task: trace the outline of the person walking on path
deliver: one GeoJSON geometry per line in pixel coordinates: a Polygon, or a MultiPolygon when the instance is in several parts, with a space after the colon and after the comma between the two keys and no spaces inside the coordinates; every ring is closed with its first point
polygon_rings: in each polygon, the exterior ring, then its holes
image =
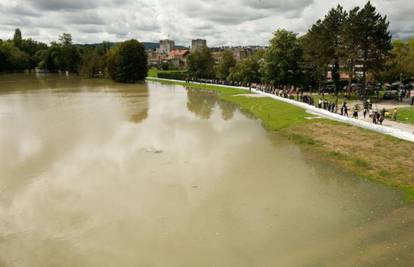
{"type": "Polygon", "coordinates": [[[344,101],[341,109],[341,115],[343,115],[349,117],[348,113],[348,109],[346,101],[345,103],[344,101]]]}
{"type": "Polygon", "coordinates": [[[359,104],[358,106],[358,104],[354,106],[353,113],[353,117],[354,119],[358,119],[359,104]]]}
{"type": "Polygon", "coordinates": [[[358,110],[355,109],[353,112],[353,117],[354,119],[358,119],[358,110]]]}
{"type": "Polygon", "coordinates": [[[385,118],[385,112],[383,113],[382,111],[379,115],[378,120],[380,124],[381,125],[382,125],[385,118]]]}

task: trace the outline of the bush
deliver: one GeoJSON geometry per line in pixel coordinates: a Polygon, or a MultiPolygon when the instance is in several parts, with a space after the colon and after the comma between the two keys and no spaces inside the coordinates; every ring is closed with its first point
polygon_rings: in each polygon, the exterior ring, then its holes
{"type": "Polygon", "coordinates": [[[126,83],[133,83],[144,80],[146,77],[148,72],[147,61],[147,57],[144,46],[136,40],[132,39],[133,40],[126,41],[122,43],[118,46],[110,50],[108,56],[108,74],[114,81],[126,83]]]}
{"type": "Polygon", "coordinates": [[[185,71],[180,71],[168,72],[164,72],[160,71],[162,72],[158,72],[157,77],[160,78],[168,79],[179,80],[186,80],[187,76],[187,72],[185,71]]]}

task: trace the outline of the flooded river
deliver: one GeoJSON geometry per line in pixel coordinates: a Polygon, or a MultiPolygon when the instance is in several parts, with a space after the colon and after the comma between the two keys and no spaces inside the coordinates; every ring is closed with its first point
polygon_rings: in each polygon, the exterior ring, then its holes
{"type": "Polygon", "coordinates": [[[169,266],[173,267],[190,266],[285,266],[414,266],[414,217],[412,209],[403,206],[401,194],[380,185],[352,176],[322,162],[315,156],[276,134],[267,132],[258,121],[242,113],[234,105],[218,100],[214,94],[154,82],[138,85],[125,85],[103,80],[88,80],[58,76],[0,75],[0,267],[58,267],[169,266]]]}

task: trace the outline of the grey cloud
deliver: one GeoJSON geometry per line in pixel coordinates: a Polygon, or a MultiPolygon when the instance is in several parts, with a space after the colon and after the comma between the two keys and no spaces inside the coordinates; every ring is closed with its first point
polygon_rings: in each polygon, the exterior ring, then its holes
{"type": "Polygon", "coordinates": [[[37,8],[41,10],[51,11],[68,10],[72,10],[91,9],[100,7],[105,6],[111,6],[115,5],[115,6],[124,4],[128,0],[117,0],[113,1],[107,0],[29,0],[28,3],[37,8]]]}
{"type": "MultiPolygon", "coordinates": [[[[330,8],[335,7],[338,3],[331,0],[215,0],[73,0],[0,0],[0,39],[12,38],[14,28],[19,27],[25,37],[34,37],[42,41],[49,41],[56,40],[58,35],[63,32],[71,33],[75,42],[100,42],[104,40],[119,41],[129,38],[136,38],[142,41],[156,41],[160,39],[169,37],[175,39],[177,44],[182,44],[188,46],[192,38],[206,38],[210,46],[219,45],[255,44],[266,45],[274,32],[278,28],[284,28],[301,33],[305,32],[318,18],[322,18],[330,8]]],[[[382,14],[387,14],[390,21],[390,29],[395,38],[406,38],[414,36],[414,20],[412,16],[414,8],[410,0],[372,0],[382,14]]],[[[347,10],[356,5],[363,6],[367,0],[349,0],[342,3],[347,10]]]]}
{"type": "Polygon", "coordinates": [[[242,0],[241,3],[253,8],[258,9],[270,9],[274,11],[282,12],[295,10],[299,10],[301,11],[308,6],[314,2],[313,0],[307,0],[285,1],[263,0],[242,0]]]}
{"type": "Polygon", "coordinates": [[[99,25],[95,25],[88,24],[84,25],[78,25],[78,27],[76,29],[81,33],[99,33],[103,31],[103,26],[99,25]]]}
{"type": "Polygon", "coordinates": [[[105,19],[95,12],[85,12],[79,11],[81,12],[72,12],[67,15],[64,20],[66,24],[75,24],[75,25],[79,24],[100,25],[105,25],[106,23],[105,19]]]}
{"type": "Polygon", "coordinates": [[[32,8],[27,5],[19,4],[19,3],[15,5],[10,6],[3,4],[0,3],[0,14],[6,14],[16,16],[20,16],[37,17],[41,16],[41,13],[37,11],[38,10],[32,8]]]}

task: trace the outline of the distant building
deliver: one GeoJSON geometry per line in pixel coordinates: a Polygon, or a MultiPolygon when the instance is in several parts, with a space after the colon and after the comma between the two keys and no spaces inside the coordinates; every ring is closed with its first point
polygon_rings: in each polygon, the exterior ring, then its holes
{"type": "Polygon", "coordinates": [[[174,49],[176,50],[171,51],[168,58],[168,61],[172,68],[178,69],[185,68],[187,65],[187,57],[189,54],[190,53],[189,50],[178,49],[174,49]]]}
{"type": "Polygon", "coordinates": [[[196,40],[192,40],[191,52],[193,52],[205,47],[207,47],[207,41],[203,39],[194,39],[196,40]]]}
{"type": "Polygon", "coordinates": [[[241,46],[233,47],[227,46],[224,46],[220,47],[215,47],[209,48],[210,51],[214,59],[216,64],[220,63],[222,60],[223,52],[226,50],[231,51],[233,54],[234,59],[238,62],[250,56],[254,55],[257,51],[261,50],[266,49],[265,47],[257,46],[241,46]]]}
{"type": "Polygon", "coordinates": [[[148,59],[148,65],[151,67],[156,67],[160,68],[164,66],[168,66],[168,68],[173,69],[181,69],[186,67],[187,63],[187,57],[190,53],[188,49],[174,49],[167,53],[160,53],[160,51],[147,51],[148,59]]]}
{"type": "Polygon", "coordinates": [[[175,49],[175,42],[172,40],[167,39],[163,40],[160,40],[160,44],[159,53],[165,54],[169,54],[171,51],[175,49]]]}

